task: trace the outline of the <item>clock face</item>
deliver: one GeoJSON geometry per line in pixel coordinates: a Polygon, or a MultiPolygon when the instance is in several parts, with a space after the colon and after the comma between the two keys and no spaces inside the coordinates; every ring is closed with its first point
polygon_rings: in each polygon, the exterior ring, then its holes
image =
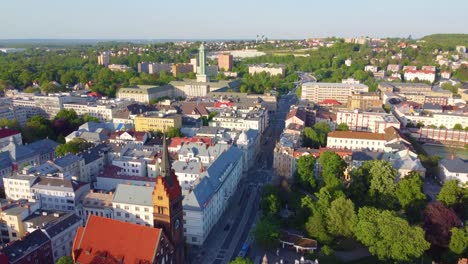
{"type": "Polygon", "coordinates": [[[179,223],[180,225],[179,220],[180,219],[176,219],[175,224],[175,229],[178,229],[179,227],[179,223]]]}

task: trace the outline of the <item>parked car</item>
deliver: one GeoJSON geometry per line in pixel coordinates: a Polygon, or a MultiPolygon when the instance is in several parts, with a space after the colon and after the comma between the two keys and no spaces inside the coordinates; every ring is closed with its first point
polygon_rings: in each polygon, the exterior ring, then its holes
{"type": "Polygon", "coordinates": [[[246,242],[244,242],[239,253],[238,252],[238,257],[245,258],[247,255],[248,251],[250,247],[250,245],[246,242]]]}

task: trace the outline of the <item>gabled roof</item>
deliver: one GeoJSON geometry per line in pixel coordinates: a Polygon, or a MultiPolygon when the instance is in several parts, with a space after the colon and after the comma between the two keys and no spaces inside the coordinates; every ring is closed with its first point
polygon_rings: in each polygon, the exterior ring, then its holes
{"type": "Polygon", "coordinates": [[[25,256],[25,252],[31,252],[37,249],[46,243],[50,241],[48,237],[44,233],[39,230],[36,230],[31,233],[22,239],[16,241],[10,245],[6,247],[1,250],[8,257],[9,263],[13,263],[25,256]]]}
{"type": "Polygon", "coordinates": [[[331,138],[355,139],[376,140],[385,140],[384,136],[386,136],[384,134],[372,133],[368,132],[348,131],[333,131],[329,133],[328,132],[328,137],[331,138]]]}
{"type": "Polygon", "coordinates": [[[219,156],[207,170],[200,177],[199,183],[195,186],[193,190],[185,194],[183,204],[185,208],[195,208],[200,209],[204,208],[211,198],[219,189],[226,179],[223,177],[225,173],[229,166],[242,159],[242,151],[235,147],[231,147],[219,156]]]}
{"type": "Polygon", "coordinates": [[[4,146],[1,150],[1,152],[8,152],[12,161],[18,161],[32,157],[36,155],[37,155],[34,151],[27,147],[23,145],[19,145],[14,142],[10,142],[8,145],[4,146]]]}
{"type": "Polygon", "coordinates": [[[55,152],[56,147],[59,145],[58,143],[52,140],[48,139],[42,139],[29,144],[29,145],[26,146],[37,153],[42,154],[53,152],[55,152]]]}
{"type": "Polygon", "coordinates": [[[18,130],[7,128],[0,128],[0,139],[3,138],[9,137],[17,134],[21,134],[20,133],[18,130]]]}
{"type": "Polygon", "coordinates": [[[90,263],[93,261],[96,263],[106,263],[122,261],[121,263],[153,263],[155,258],[162,234],[161,229],[143,226],[111,219],[90,215],[86,227],[79,227],[74,240],[72,251],[73,259],[75,263],[90,263]]]}
{"type": "Polygon", "coordinates": [[[443,159],[439,162],[440,166],[442,166],[446,168],[449,172],[456,173],[467,173],[468,171],[468,161],[460,159],[461,158],[455,158],[453,159],[443,159]]]}
{"type": "Polygon", "coordinates": [[[306,113],[303,109],[299,108],[294,108],[294,109],[288,112],[286,119],[287,120],[291,118],[296,117],[301,120],[305,122],[306,120],[306,113]]]}

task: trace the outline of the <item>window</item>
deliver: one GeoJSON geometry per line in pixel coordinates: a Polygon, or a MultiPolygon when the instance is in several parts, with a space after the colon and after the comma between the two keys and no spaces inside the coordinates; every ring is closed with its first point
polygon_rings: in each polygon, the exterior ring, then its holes
{"type": "Polygon", "coordinates": [[[119,218],[121,216],[121,212],[117,212],[116,214],[119,218]]]}
{"type": "Polygon", "coordinates": [[[125,218],[129,218],[130,217],[129,213],[125,213],[125,218]]]}
{"type": "Polygon", "coordinates": [[[140,209],[137,205],[135,208],[135,211],[140,211],[140,209]]]}
{"type": "Polygon", "coordinates": [[[146,212],[149,212],[149,208],[144,208],[145,213],[146,212]]]}

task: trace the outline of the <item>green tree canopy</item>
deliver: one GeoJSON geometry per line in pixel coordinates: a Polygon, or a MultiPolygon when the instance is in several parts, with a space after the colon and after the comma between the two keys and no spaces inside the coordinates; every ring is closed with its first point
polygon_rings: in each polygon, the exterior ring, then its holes
{"type": "Polygon", "coordinates": [[[339,124],[336,128],[337,131],[349,131],[349,128],[347,124],[346,123],[343,123],[339,124]]]}
{"type": "Polygon", "coordinates": [[[337,154],[334,152],[327,151],[320,154],[319,163],[322,168],[322,177],[326,186],[330,188],[339,188],[341,185],[341,178],[343,177],[343,173],[347,165],[345,161],[337,154]]]}
{"type": "Polygon", "coordinates": [[[381,211],[375,208],[369,207],[364,207],[359,209],[358,216],[358,222],[355,229],[356,238],[369,248],[370,253],[376,256],[381,260],[389,260],[405,262],[409,262],[421,256],[431,246],[424,238],[424,231],[419,227],[410,226],[407,221],[397,216],[394,212],[386,210],[381,211]]]}
{"type": "Polygon", "coordinates": [[[468,253],[468,252],[466,252],[468,248],[468,226],[464,226],[466,227],[464,229],[458,228],[452,228],[451,231],[451,235],[449,247],[451,251],[459,255],[463,254],[464,253],[468,253]]]}
{"type": "Polygon", "coordinates": [[[295,174],[298,181],[302,186],[309,190],[313,190],[317,187],[317,183],[314,174],[314,167],[316,160],[312,155],[304,155],[306,156],[301,156],[297,161],[297,169],[296,174],[295,174]]]}
{"type": "Polygon", "coordinates": [[[23,134],[25,141],[30,143],[35,141],[49,137],[51,137],[54,135],[53,131],[51,127],[51,122],[43,117],[41,116],[33,116],[28,120],[26,125],[23,130],[23,134]]]}
{"type": "Polygon", "coordinates": [[[450,207],[454,207],[459,204],[462,200],[463,192],[463,190],[459,185],[457,180],[446,180],[439,193],[437,197],[437,200],[441,202],[445,205],[450,207]]]}
{"type": "Polygon", "coordinates": [[[76,154],[88,149],[89,148],[90,148],[95,145],[94,144],[88,142],[83,139],[79,138],[76,138],[64,144],[58,145],[55,151],[57,157],[59,157],[63,156],[67,154],[76,154]]]}
{"type": "Polygon", "coordinates": [[[273,247],[277,245],[279,237],[280,237],[279,226],[275,223],[273,219],[267,217],[260,220],[256,225],[253,231],[253,234],[256,244],[263,248],[268,249],[273,247]]]}
{"type": "Polygon", "coordinates": [[[327,229],[326,218],[322,213],[318,212],[317,212],[310,216],[309,218],[305,225],[306,230],[308,235],[313,238],[317,239],[320,243],[326,244],[330,244],[332,242],[333,238],[329,233],[327,229]]]}
{"type": "Polygon", "coordinates": [[[73,259],[69,256],[63,256],[59,258],[56,264],[73,264],[73,259]]]}
{"type": "Polygon", "coordinates": [[[303,143],[305,147],[315,148],[319,148],[320,146],[320,138],[316,131],[310,127],[305,127],[304,130],[304,143],[303,143]]]}
{"type": "Polygon", "coordinates": [[[396,196],[401,206],[406,209],[411,206],[414,206],[419,203],[424,202],[426,196],[423,192],[423,183],[422,178],[418,172],[412,172],[400,181],[397,186],[396,191],[396,196]]]}
{"type": "Polygon", "coordinates": [[[281,204],[280,206],[279,192],[278,188],[272,185],[265,185],[263,188],[261,205],[263,213],[268,216],[273,216],[279,213],[281,204]]]}
{"type": "Polygon", "coordinates": [[[83,119],[83,123],[92,122],[94,122],[98,123],[101,121],[97,118],[92,116],[87,113],[85,113],[82,118],[83,119]]]}
{"type": "Polygon", "coordinates": [[[229,262],[229,264],[253,264],[253,263],[250,259],[246,258],[236,257],[235,259],[229,262]]]}
{"type": "Polygon", "coordinates": [[[183,135],[180,131],[179,129],[174,127],[175,128],[171,128],[166,132],[166,136],[169,138],[179,137],[183,137],[183,135]]]}
{"type": "Polygon", "coordinates": [[[327,214],[327,225],[329,232],[335,236],[339,236],[350,237],[353,235],[353,229],[357,222],[357,218],[353,202],[349,199],[345,199],[344,197],[340,197],[332,202],[327,214]]]}

